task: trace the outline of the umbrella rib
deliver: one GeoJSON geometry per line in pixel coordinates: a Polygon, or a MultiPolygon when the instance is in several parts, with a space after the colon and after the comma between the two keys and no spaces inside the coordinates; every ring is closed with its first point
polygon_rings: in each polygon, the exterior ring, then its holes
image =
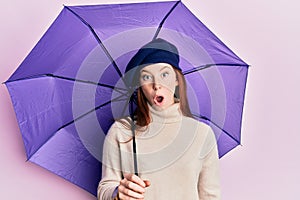
{"type": "Polygon", "coordinates": [[[221,130],[228,136],[238,144],[240,144],[240,142],[235,138],[231,135],[228,133],[230,132],[228,132],[212,121],[208,118],[204,116],[198,115],[193,114],[194,117],[203,119],[210,122],[215,126],[221,130]]]}
{"type": "Polygon", "coordinates": [[[122,96],[119,96],[102,104],[94,108],[79,116],[75,119],[74,119],[66,124],[57,129],[57,131],[55,132],[57,132],[62,129],[70,125],[89,114],[105,106],[113,102],[120,100],[124,95],[120,95],[122,96]]]}
{"type": "Polygon", "coordinates": [[[195,72],[208,68],[209,68],[213,66],[238,66],[245,67],[249,67],[249,65],[237,64],[224,64],[220,63],[218,64],[207,64],[199,66],[183,72],[184,75],[187,75],[192,73],[195,72]]]}
{"type": "MultiPolygon", "coordinates": [[[[51,139],[53,137],[54,137],[57,132],[62,129],[72,124],[80,119],[93,112],[96,110],[97,110],[106,105],[111,103],[112,102],[119,101],[119,99],[125,95],[121,95],[117,97],[102,104],[92,109],[81,115],[69,122],[60,127],[55,131],[53,135],[48,138],[45,143],[51,139]]],[[[30,160],[31,157],[37,152],[38,152],[43,145],[42,145],[32,153],[27,159],[27,161],[30,160]]]]}
{"type": "Polygon", "coordinates": [[[121,92],[123,90],[125,93],[126,91],[126,89],[121,88],[106,84],[94,82],[93,81],[89,81],[78,79],[66,77],[56,75],[52,74],[46,74],[46,76],[62,79],[68,80],[76,82],[80,82],[85,83],[96,85],[108,88],[115,90],[123,94],[126,94],[121,92]]]}
{"type": "Polygon", "coordinates": [[[127,90],[123,88],[117,87],[111,85],[90,81],[78,79],[68,77],[60,76],[53,74],[41,74],[43,75],[38,75],[27,77],[17,79],[13,80],[9,81],[11,80],[6,81],[5,84],[10,82],[19,81],[25,80],[38,78],[43,77],[51,77],[61,79],[77,82],[80,82],[90,84],[96,85],[112,89],[117,91],[122,94],[126,94],[124,92],[128,91],[127,90]]]}
{"type": "MultiPolygon", "coordinates": [[[[127,106],[124,106],[121,113],[123,114],[121,115],[124,115],[126,110],[126,107],[127,106]]],[[[126,104],[124,105],[127,105],[129,103],[129,99],[127,97],[126,102],[126,104]]]]}
{"type": "MultiPolygon", "coordinates": [[[[130,103],[128,102],[131,102],[131,113],[134,113],[132,103],[135,103],[137,106],[136,98],[135,98],[131,96],[131,98],[127,98],[126,101],[126,105],[130,103]]],[[[121,115],[124,115],[126,110],[126,107],[124,107],[121,113],[123,114],[121,115]]],[[[134,93],[131,95],[136,95],[134,93]]]]}
{"type": "Polygon", "coordinates": [[[153,38],[153,40],[157,38],[158,35],[161,30],[162,27],[166,20],[173,11],[181,1],[180,0],[176,2],[170,10],[165,16],[163,19],[160,23],[153,38]]]}
{"type": "Polygon", "coordinates": [[[64,7],[68,10],[83,22],[90,30],[97,41],[99,45],[100,45],[104,52],[110,60],[112,62],[113,66],[117,72],[120,78],[121,76],[122,78],[122,74],[119,68],[114,60],[110,54],[107,49],[104,45],[101,39],[99,38],[94,29],[91,25],[80,16],[77,13],[67,6],[64,7]]]}

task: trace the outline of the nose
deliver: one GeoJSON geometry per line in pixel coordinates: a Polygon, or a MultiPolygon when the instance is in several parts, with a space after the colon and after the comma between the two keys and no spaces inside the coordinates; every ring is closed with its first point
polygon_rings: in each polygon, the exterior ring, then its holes
{"type": "Polygon", "coordinates": [[[156,81],[154,81],[153,84],[153,88],[155,91],[161,89],[161,84],[156,81]]]}
{"type": "Polygon", "coordinates": [[[158,90],[162,87],[158,84],[155,84],[154,82],[153,87],[154,90],[158,90]]]}

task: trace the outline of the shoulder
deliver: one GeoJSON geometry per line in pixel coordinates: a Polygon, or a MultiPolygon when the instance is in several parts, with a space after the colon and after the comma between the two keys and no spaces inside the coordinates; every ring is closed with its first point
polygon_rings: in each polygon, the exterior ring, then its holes
{"type": "Polygon", "coordinates": [[[130,129],[131,120],[130,117],[126,117],[119,119],[115,120],[113,124],[111,126],[109,130],[110,133],[111,130],[120,129],[130,129]]]}
{"type": "Polygon", "coordinates": [[[207,134],[213,134],[213,131],[211,127],[207,124],[203,122],[202,122],[190,117],[183,116],[182,119],[182,124],[185,126],[191,126],[197,129],[196,130],[196,131],[201,133],[202,134],[206,135],[207,134]]]}
{"type": "Polygon", "coordinates": [[[215,134],[213,130],[209,125],[205,123],[189,117],[184,117],[183,120],[184,126],[190,127],[194,127],[195,132],[196,136],[195,137],[197,141],[196,143],[201,147],[200,154],[200,158],[203,158],[207,156],[212,150],[216,149],[217,145],[217,142],[215,134]]]}
{"type": "Polygon", "coordinates": [[[111,140],[115,140],[120,141],[120,140],[126,138],[127,140],[130,136],[131,138],[131,130],[130,125],[131,121],[130,117],[124,117],[126,118],[119,119],[114,122],[109,129],[108,132],[106,136],[107,139],[111,140]]]}

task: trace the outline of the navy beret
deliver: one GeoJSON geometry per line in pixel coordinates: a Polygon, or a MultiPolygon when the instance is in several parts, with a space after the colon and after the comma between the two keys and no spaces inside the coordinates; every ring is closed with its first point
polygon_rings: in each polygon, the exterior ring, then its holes
{"type": "Polygon", "coordinates": [[[132,57],[127,66],[125,72],[125,82],[127,86],[132,86],[137,83],[136,82],[136,78],[137,72],[147,65],[157,63],[167,63],[171,65],[181,71],[181,69],[179,66],[179,54],[177,48],[172,44],[164,39],[158,38],[159,39],[155,39],[141,47],[136,54],[132,57]]]}

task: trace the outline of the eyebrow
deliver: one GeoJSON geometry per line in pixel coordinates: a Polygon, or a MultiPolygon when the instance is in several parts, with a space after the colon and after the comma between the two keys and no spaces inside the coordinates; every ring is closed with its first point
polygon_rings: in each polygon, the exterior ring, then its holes
{"type": "MultiPolygon", "coordinates": [[[[165,66],[159,70],[162,71],[166,69],[171,69],[171,67],[169,66],[165,66]]],[[[141,72],[152,73],[144,69],[142,69],[141,72]]]]}
{"type": "Polygon", "coordinates": [[[171,69],[171,67],[169,66],[165,66],[159,71],[162,71],[167,68],[167,69],[171,69]]]}

